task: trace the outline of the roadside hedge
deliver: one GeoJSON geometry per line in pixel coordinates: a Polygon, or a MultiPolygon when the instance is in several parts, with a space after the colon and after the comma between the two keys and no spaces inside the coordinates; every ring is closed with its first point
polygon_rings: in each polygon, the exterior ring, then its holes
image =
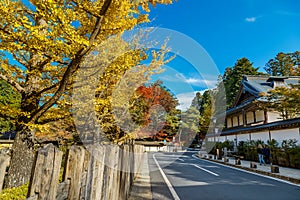
{"type": "MultiPolygon", "coordinates": [[[[280,144],[274,139],[270,141],[267,141],[267,143],[263,143],[265,142],[260,140],[250,141],[240,141],[237,146],[237,152],[233,152],[233,153],[244,157],[245,160],[253,161],[258,162],[257,148],[258,144],[262,144],[262,145],[266,144],[269,146],[271,153],[271,157],[270,159],[272,163],[273,164],[285,167],[288,167],[300,169],[300,146],[297,146],[297,140],[293,139],[285,140],[279,145],[280,144]]],[[[219,142],[216,144],[216,148],[219,149],[224,149],[225,146],[228,150],[233,150],[234,148],[234,142],[232,141],[226,141],[224,142],[219,142]]]]}

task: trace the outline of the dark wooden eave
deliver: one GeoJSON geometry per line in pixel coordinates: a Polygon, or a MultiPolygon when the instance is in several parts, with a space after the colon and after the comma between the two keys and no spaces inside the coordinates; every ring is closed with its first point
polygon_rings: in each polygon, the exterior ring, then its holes
{"type": "Polygon", "coordinates": [[[221,136],[232,135],[246,133],[258,132],[268,130],[291,129],[289,128],[300,128],[300,118],[293,118],[295,119],[291,119],[274,122],[266,124],[264,124],[253,126],[240,127],[236,127],[225,129],[222,130],[221,136]]]}

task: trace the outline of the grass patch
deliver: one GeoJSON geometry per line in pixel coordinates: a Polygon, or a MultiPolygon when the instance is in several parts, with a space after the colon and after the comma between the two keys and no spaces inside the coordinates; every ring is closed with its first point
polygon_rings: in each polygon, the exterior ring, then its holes
{"type": "Polygon", "coordinates": [[[29,183],[27,183],[23,185],[18,187],[12,188],[3,189],[1,193],[0,194],[0,199],[3,200],[25,200],[28,192],[29,183]]]}

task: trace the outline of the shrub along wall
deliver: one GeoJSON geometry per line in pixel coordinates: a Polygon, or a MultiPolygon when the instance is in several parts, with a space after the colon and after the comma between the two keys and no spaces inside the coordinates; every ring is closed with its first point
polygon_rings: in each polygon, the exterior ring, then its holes
{"type": "MultiPolygon", "coordinates": [[[[279,166],[296,168],[300,169],[300,146],[297,146],[297,141],[292,139],[288,140],[284,140],[280,146],[276,140],[267,141],[267,145],[269,146],[271,153],[271,160],[272,164],[279,165],[279,166]]],[[[240,141],[237,147],[238,152],[235,152],[239,155],[244,156],[244,159],[258,162],[258,160],[257,147],[259,143],[263,145],[264,145],[264,142],[259,140],[255,140],[257,141],[240,141]]],[[[233,150],[233,141],[225,141],[224,143],[220,142],[216,144],[216,148],[222,149],[225,147],[228,149],[233,150]]]]}

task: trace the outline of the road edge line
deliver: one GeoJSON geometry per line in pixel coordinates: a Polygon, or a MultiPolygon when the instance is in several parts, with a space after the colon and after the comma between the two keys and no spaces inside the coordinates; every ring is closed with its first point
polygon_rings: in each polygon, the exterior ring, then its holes
{"type": "Polygon", "coordinates": [[[175,200],[180,200],[179,196],[178,195],[170,182],[160,166],[156,158],[155,159],[155,154],[153,154],[153,158],[162,176],[170,191],[174,199],[175,200]]]}

